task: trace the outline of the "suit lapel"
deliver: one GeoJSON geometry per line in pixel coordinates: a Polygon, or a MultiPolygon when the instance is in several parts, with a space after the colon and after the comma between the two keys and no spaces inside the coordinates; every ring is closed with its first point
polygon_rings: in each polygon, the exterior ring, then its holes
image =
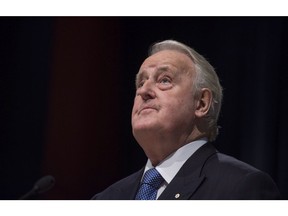
{"type": "Polygon", "coordinates": [[[191,180],[185,179],[186,178],[176,177],[175,175],[175,177],[173,180],[167,187],[161,195],[160,194],[159,200],[186,200],[190,198],[201,184],[204,180],[205,178],[204,176],[191,178],[191,180]],[[190,182],[188,184],[187,180],[190,182]]]}
{"type": "Polygon", "coordinates": [[[193,198],[193,195],[201,185],[201,184],[205,179],[205,175],[200,174],[205,163],[209,157],[217,152],[215,148],[209,143],[207,143],[195,152],[185,163],[173,179],[160,196],[158,200],[174,200],[172,199],[179,200],[184,200],[193,198]]]}
{"type": "Polygon", "coordinates": [[[142,177],[144,170],[144,168],[143,168],[128,178],[126,183],[121,185],[120,187],[116,189],[115,193],[122,199],[127,200],[134,200],[142,177]]]}

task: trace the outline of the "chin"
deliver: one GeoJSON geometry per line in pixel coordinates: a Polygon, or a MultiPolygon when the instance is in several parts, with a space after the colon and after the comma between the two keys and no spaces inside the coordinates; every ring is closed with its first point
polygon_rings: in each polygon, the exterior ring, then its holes
{"type": "Polygon", "coordinates": [[[138,125],[133,127],[133,131],[140,131],[138,132],[144,131],[148,131],[156,129],[154,128],[156,127],[152,125],[148,125],[146,124],[144,125],[138,125]]]}
{"type": "Polygon", "coordinates": [[[132,125],[133,131],[137,132],[141,132],[140,133],[142,132],[151,131],[158,129],[159,129],[160,125],[154,122],[143,122],[145,123],[140,123],[134,124],[132,125]]]}

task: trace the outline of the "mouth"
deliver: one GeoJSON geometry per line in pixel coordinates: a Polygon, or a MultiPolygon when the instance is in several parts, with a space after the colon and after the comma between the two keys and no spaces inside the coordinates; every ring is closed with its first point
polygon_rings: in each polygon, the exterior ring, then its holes
{"type": "Polygon", "coordinates": [[[148,110],[146,111],[152,110],[156,110],[156,111],[158,110],[154,107],[150,106],[145,106],[147,107],[140,108],[138,114],[140,114],[142,112],[148,110]]]}

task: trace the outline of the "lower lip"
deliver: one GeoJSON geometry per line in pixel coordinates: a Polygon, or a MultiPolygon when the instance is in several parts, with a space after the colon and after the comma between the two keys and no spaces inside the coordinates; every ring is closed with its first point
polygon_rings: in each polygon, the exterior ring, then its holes
{"type": "Polygon", "coordinates": [[[146,109],[142,109],[140,112],[140,113],[144,112],[148,112],[152,110],[156,110],[152,108],[144,108],[146,109]]]}

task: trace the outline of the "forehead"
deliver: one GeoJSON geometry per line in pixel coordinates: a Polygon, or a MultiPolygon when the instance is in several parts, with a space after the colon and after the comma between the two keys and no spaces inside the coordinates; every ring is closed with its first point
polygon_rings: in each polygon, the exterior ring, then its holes
{"type": "Polygon", "coordinates": [[[192,68],[194,68],[194,64],[192,60],[186,55],[185,54],[178,51],[170,50],[163,50],[152,55],[145,59],[143,63],[140,68],[139,73],[146,70],[150,68],[165,68],[174,67],[181,70],[188,70],[192,68]]]}

